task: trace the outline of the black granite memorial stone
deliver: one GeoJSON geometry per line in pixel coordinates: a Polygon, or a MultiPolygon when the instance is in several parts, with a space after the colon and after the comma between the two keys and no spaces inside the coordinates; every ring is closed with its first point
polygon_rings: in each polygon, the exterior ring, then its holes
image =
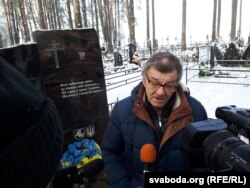
{"type": "Polygon", "coordinates": [[[34,36],[38,46],[41,68],[44,78],[44,82],[46,94],[49,97],[54,101],[59,113],[65,135],[65,146],[76,140],[80,140],[84,138],[92,138],[99,144],[101,143],[102,137],[108,121],[109,116],[106,92],[106,88],[104,76],[104,72],[100,47],[97,35],[94,29],[77,29],[73,30],[39,30],[34,32],[34,36]]]}
{"type": "Polygon", "coordinates": [[[119,52],[114,52],[114,64],[115,68],[117,66],[122,66],[123,65],[123,61],[122,56],[119,52]]]}
{"type": "Polygon", "coordinates": [[[129,48],[129,59],[130,63],[133,63],[133,56],[136,51],[136,44],[132,43],[130,43],[128,44],[129,48]]]}

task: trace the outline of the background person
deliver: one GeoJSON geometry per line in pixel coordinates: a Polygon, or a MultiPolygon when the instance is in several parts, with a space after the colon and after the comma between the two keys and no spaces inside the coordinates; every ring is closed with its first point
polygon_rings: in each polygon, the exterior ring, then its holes
{"type": "Polygon", "coordinates": [[[138,86],[133,89],[130,96],[116,103],[114,107],[111,115],[109,124],[104,135],[102,145],[102,156],[105,163],[105,168],[110,184],[114,188],[134,188],[143,186],[143,175],[144,165],[140,159],[140,150],[144,144],[153,144],[157,152],[157,156],[156,161],[148,165],[148,171],[189,171],[193,170],[182,157],[181,150],[181,143],[185,142],[182,138],[183,129],[194,121],[201,121],[207,119],[207,114],[205,109],[201,103],[190,95],[189,91],[184,85],[180,83],[182,76],[182,66],[180,60],[173,54],[168,51],[154,53],[146,62],[142,72],[142,81],[138,86]]]}
{"type": "Polygon", "coordinates": [[[63,133],[57,110],[53,102],[48,98],[42,95],[24,75],[9,63],[0,57],[0,188],[15,188],[19,187],[34,188],[45,188],[52,179],[57,170],[63,149],[63,133]]]}

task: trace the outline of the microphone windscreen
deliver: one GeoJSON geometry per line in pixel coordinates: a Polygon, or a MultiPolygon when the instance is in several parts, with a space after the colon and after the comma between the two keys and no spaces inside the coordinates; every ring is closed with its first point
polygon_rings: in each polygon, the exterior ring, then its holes
{"type": "Polygon", "coordinates": [[[95,175],[100,172],[104,169],[104,164],[103,160],[98,158],[99,159],[96,159],[88,163],[78,170],[78,173],[79,175],[84,177],[91,176],[95,175]]]}
{"type": "Polygon", "coordinates": [[[140,152],[140,158],[142,162],[147,163],[151,163],[155,161],[156,157],[156,150],[153,144],[144,144],[141,149],[140,152]]]}

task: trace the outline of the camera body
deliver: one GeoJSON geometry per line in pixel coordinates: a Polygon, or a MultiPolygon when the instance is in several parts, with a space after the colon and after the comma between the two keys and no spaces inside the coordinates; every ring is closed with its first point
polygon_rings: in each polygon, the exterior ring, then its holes
{"type": "Polygon", "coordinates": [[[233,106],[228,106],[218,107],[215,114],[218,119],[209,119],[204,121],[194,122],[189,126],[184,129],[183,134],[182,153],[184,158],[192,167],[199,168],[207,168],[211,171],[217,172],[238,171],[244,171],[242,172],[250,171],[250,146],[249,142],[250,136],[250,109],[238,108],[232,105],[233,106]]]}
{"type": "Polygon", "coordinates": [[[237,107],[233,105],[229,106],[227,106],[219,107],[217,108],[215,113],[216,117],[224,120],[227,124],[229,129],[238,135],[240,138],[241,139],[248,144],[249,144],[250,134],[250,109],[240,108],[237,107]]]}

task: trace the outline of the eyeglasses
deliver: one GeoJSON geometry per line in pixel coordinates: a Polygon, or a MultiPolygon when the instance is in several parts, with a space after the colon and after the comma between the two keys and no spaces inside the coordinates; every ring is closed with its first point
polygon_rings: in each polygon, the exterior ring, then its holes
{"type": "Polygon", "coordinates": [[[174,92],[176,89],[176,85],[161,84],[161,83],[155,81],[151,81],[148,77],[148,75],[146,75],[147,81],[148,79],[150,89],[154,90],[155,91],[159,89],[161,87],[163,87],[165,92],[168,93],[174,92]]]}

